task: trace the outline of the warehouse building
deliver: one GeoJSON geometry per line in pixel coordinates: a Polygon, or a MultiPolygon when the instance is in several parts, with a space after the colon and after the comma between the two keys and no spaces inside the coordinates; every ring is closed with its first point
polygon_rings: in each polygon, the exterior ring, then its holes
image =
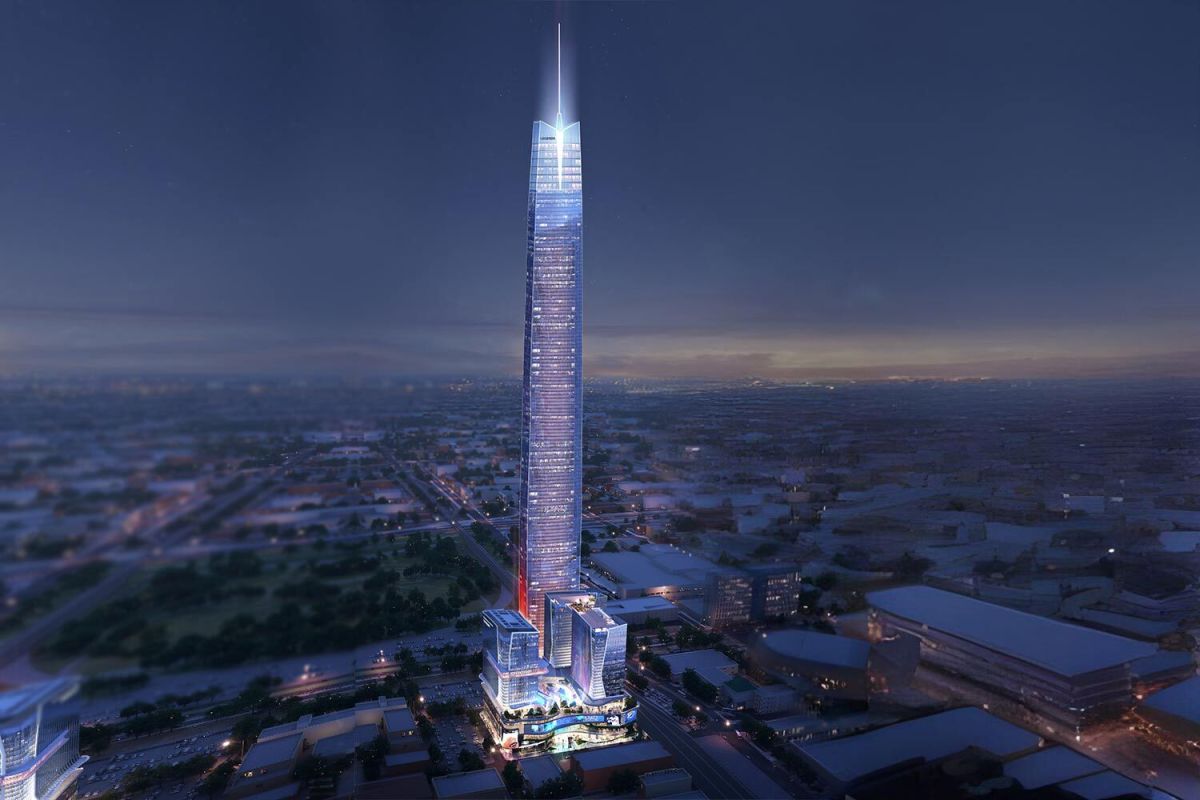
{"type": "Polygon", "coordinates": [[[997,718],[978,708],[965,707],[901,722],[843,738],[793,745],[826,785],[841,793],[851,792],[867,794],[868,787],[886,781],[891,782],[902,776],[910,791],[893,796],[921,796],[918,787],[939,769],[942,763],[954,756],[971,750],[1002,763],[1036,752],[1043,740],[1036,734],[997,718]]]}
{"type": "Polygon", "coordinates": [[[1155,645],[1027,613],[926,586],[911,586],[869,593],[871,636],[876,640],[911,636],[919,642],[922,661],[952,674],[956,674],[1021,703],[1038,713],[1075,729],[1120,713],[1132,706],[1131,663],[1157,652],[1155,645]]]}

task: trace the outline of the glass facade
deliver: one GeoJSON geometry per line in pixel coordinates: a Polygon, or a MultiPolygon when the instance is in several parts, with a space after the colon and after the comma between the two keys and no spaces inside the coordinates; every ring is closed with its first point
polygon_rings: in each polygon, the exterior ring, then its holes
{"type": "Polygon", "coordinates": [[[483,612],[484,642],[483,685],[501,709],[513,709],[534,704],[540,697],[538,690],[538,678],[549,671],[538,652],[539,639],[537,630],[519,614],[509,609],[490,609],[483,612]]]}
{"type": "Polygon", "coordinates": [[[545,636],[545,593],[579,588],[580,557],[582,450],[581,367],[582,350],[581,323],[582,190],[580,124],[562,125],[561,116],[556,126],[540,121],[533,124],[529,189],[522,431],[522,492],[520,506],[517,603],[519,611],[545,636]]]}
{"type": "Polygon", "coordinates": [[[569,592],[553,592],[546,595],[544,637],[545,658],[551,667],[558,669],[569,668],[572,660],[572,635],[573,611],[577,608],[588,608],[596,606],[596,594],[588,591],[573,591],[569,592]]]}
{"type": "Polygon", "coordinates": [[[75,699],[77,683],[69,678],[51,681],[0,694],[0,800],[55,800],[73,795],[86,757],[80,755],[78,741],[78,715],[75,699]]]}
{"type": "Polygon", "coordinates": [[[598,704],[622,694],[625,675],[627,625],[616,620],[601,609],[593,608],[585,610],[575,610],[573,614],[573,649],[571,669],[572,680],[582,693],[586,702],[598,704]]]}

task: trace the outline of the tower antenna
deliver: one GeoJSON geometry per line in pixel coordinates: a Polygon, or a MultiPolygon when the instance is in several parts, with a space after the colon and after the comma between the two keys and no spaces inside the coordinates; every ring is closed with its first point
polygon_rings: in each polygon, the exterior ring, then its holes
{"type": "Polygon", "coordinates": [[[562,105],[562,91],[561,68],[561,23],[557,23],[557,30],[557,117],[556,122],[559,129],[563,128],[562,105]]]}

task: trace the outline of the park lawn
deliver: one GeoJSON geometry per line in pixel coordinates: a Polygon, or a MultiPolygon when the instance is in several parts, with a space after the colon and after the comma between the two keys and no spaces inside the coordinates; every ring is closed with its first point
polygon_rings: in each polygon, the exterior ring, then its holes
{"type": "MultiPolygon", "coordinates": [[[[338,557],[338,551],[331,546],[318,553],[310,546],[301,545],[289,552],[284,544],[273,548],[254,551],[263,561],[263,574],[252,578],[236,579],[237,586],[260,586],[265,592],[260,596],[251,598],[234,596],[195,608],[178,611],[151,612],[147,617],[150,624],[165,624],[170,642],[189,634],[213,636],[226,620],[238,614],[249,614],[259,620],[265,619],[289,601],[274,596],[275,590],[285,583],[309,579],[303,565],[311,559],[329,559],[338,557]]],[[[423,575],[403,576],[403,569],[419,560],[405,557],[402,543],[381,542],[377,544],[369,544],[359,552],[365,555],[383,552],[387,554],[386,567],[402,574],[395,586],[402,594],[418,588],[430,599],[445,595],[453,581],[451,577],[423,575]]],[[[137,660],[110,656],[97,657],[85,656],[81,659],[55,657],[43,649],[34,655],[34,665],[45,672],[56,673],[64,667],[89,675],[103,672],[138,667],[137,660]]],[[[207,558],[157,561],[140,570],[126,585],[125,591],[113,599],[138,594],[146,589],[153,574],[165,566],[180,566],[193,560],[200,569],[207,567],[207,558]]],[[[356,589],[369,575],[363,574],[321,579],[324,584],[356,589]]],[[[489,606],[498,594],[498,590],[489,596],[475,600],[463,607],[462,614],[474,613],[489,606]]]]}

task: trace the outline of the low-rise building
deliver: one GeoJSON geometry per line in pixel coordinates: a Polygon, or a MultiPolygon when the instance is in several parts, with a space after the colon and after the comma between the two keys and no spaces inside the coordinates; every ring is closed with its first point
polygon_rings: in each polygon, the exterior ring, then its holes
{"type": "MultiPolygon", "coordinates": [[[[837,792],[849,792],[869,786],[873,781],[893,779],[900,770],[909,772],[933,769],[947,759],[970,749],[985,754],[1003,763],[1034,752],[1042,743],[1041,736],[997,718],[978,708],[966,707],[905,721],[846,737],[792,745],[825,783],[837,792]]],[[[919,782],[919,774],[912,775],[919,782]]]]}
{"type": "Polygon", "coordinates": [[[304,743],[303,732],[294,732],[265,740],[261,739],[248,750],[228,791],[230,797],[246,797],[265,790],[280,787],[290,782],[292,773],[300,756],[304,743]]]}
{"type": "Polygon", "coordinates": [[[713,649],[704,649],[667,654],[661,657],[670,667],[672,680],[678,681],[686,670],[691,669],[701,674],[714,670],[731,677],[737,673],[737,663],[720,651],[713,649]]]}
{"type": "Polygon", "coordinates": [[[494,800],[508,797],[503,779],[492,767],[477,770],[434,777],[432,783],[434,797],[441,799],[453,798],[457,800],[469,800],[475,798],[482,800],[494,800]]]}
{"type": "Polygon", "coordinates": [[[673,768],[642,773],[641,778],[641,786],[638,793],[638,798],[650,798],[673,797],[692,790],[693,784],[692,775],[685,770],[678,768],[673,768]]]}
{"type": "Polygon", "coordinates": [[[583,790],[585,794],[605,789],[612,775],[620,770],[629,770],[637,774],[674,767],[674,758],[659,742],[646,740],[572,753],[570,757],[571,769],[583,780],[583,790]]]}
{"type": "Polygon", "coordinates": [[[926,586],[911,586],[869,593],[871,634],[875,640],[909,636],[919,642],[921,660],[947,672],[956,674],[1021,703],[1035,711],[1075,729],[1122,712],[1132,704],[1131,662],[1158,652],[1154,645],[1027,613],[926,586]]]}
{"type": "Polygon", "coordinates": [[[633,598],[611,602],[605,605],[605,609],[608,613],[632,626],[644,624],[652,620],[657,620],[663,622],[669,622],[677,620],[679,616],[679,609],[666,598],[658,596],[646,596],[638,598],[633,598]]]}
{"type": "Polygon", "coordinates": [[[1200,676],[1194,676],[1184,681],[1152,694],[1138,705],[1135,713],[1149,725],[1164,742],[1189,748],[1195,754],[1200,755],[1200,676]]]}

